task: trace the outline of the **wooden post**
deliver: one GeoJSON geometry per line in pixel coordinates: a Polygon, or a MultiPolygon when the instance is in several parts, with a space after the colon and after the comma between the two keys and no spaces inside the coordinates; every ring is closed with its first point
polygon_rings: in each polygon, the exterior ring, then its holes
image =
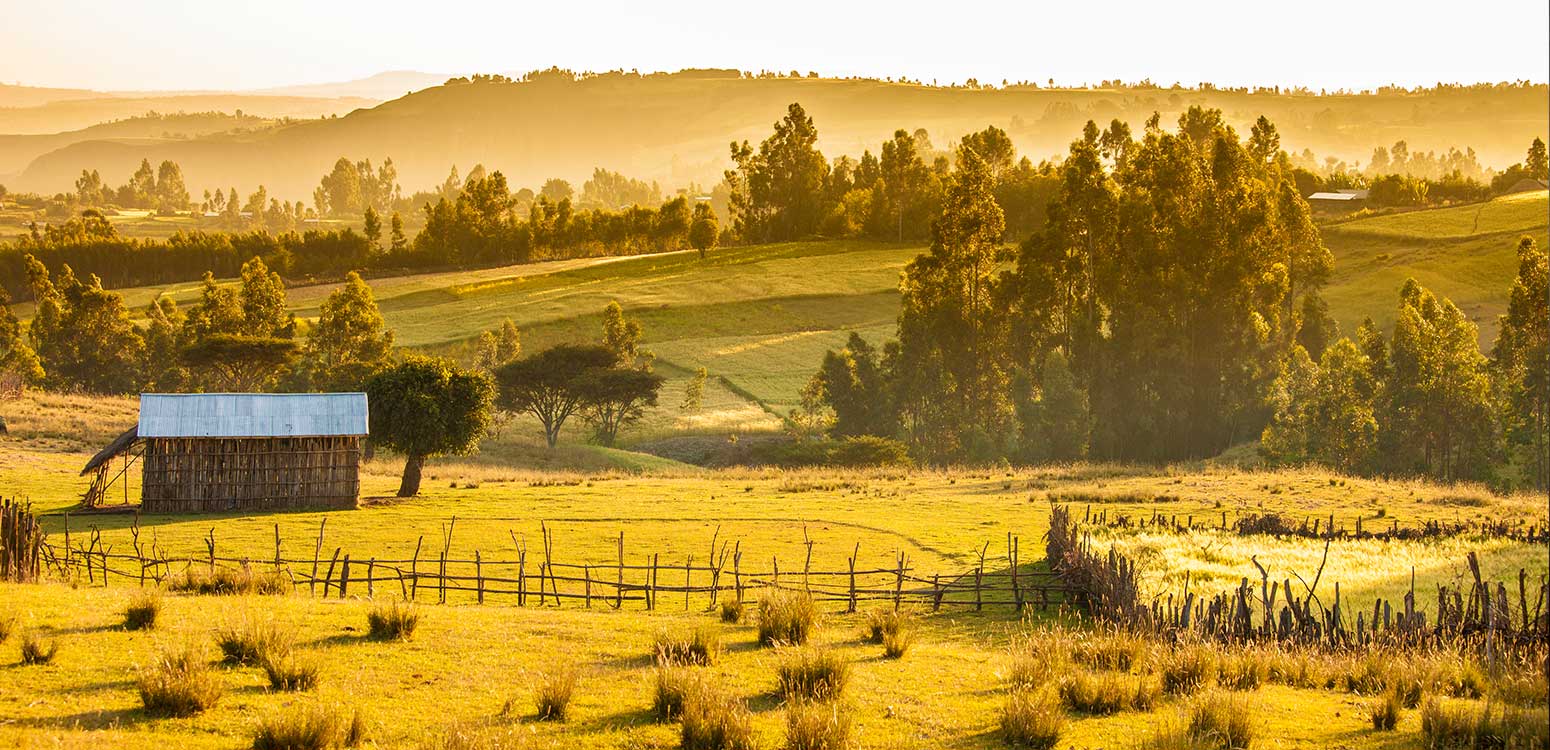
{"type": "Polygon", "coordinates": [[[585,585],[585,608],[590,609],[592,605],[592,581],[590,573],[591,567],[590,563],[583,565],[585,585]]]}
{"type": "Polygon", "coordinates": [[[274,524],[275,545],[274,564],[276,574],[280,572],[282,563],[281,558],[281,540],[279,527],[278,523],[274,524]]]}
{"type": "Polygon", "coordinates": [[[859,554],[859,541],[855,546],[854,554],[848,559],[849,573],[849,591],[847,613],[856,613],[857,607],[856,572],[855,571],[856,561],[859,554]]]}
{"type": "Polygon", "coordinates": [[[367,577],[368,593],[368,599],[374,599],[374,574],[375,558],[373,557],[368,559],[368,573],[367,577]]]}
{"type": "Polygon", "coordinates": [[[943,590],[940,583],[940,574],[933,574],[933,611],[939,611],[943,595],[943,590]]]}
{"type": "Polygon", "coordinates": [[[898,562],[896,576],[896,585],[894,595],[894,607],[895,611],[899,611],[901,599],[906,555],[903,551],[898,554],[898,562]]]}
{"type": "Polygon", "coordinates": [[[624,533],[621,531],[618,538],[617,555],[617,572],[615,606],[616,609],[622,609],[622,605],[624,586],[624,533]]]}
{"type": "Polygon", "coordinates": [[[336,548],[324,579],[324,585],[323,598],[327,599],[329,586],[332,580],[332,575],[340,556],[341,548],[336,548]]]}
{"type": "Polygon", "coordinates": [[[416,600],[417,596],[418,579],[417,566],[423,542],[423,534],[417,540],[416,547],[411,562],[410,585],[409,599],[412,601],[416,600]]]}
{"type": "Polygon", "coordinates": [[[656,552],[652,554],[647,587],[647,607],[649,611],[655,608],[656,590],[658,563],[659,556],[656,552]]]}
{"type": "Polygon", "coordinates": [[[684,610],[689,612],[690,606],[691,578],[693,554],[689,554],[686,559],[685,566],[685,581],[684,604],[684,610]]]}
{"type": "Polygon", "coordinates": [[[315,588],[317,580],[319,561],[326,525],[327,518],[326,517],[321,520],[315,548],[314,558],[309,583],[309,593],[315,594],[315,588]]]}
{"type": "Polygon", "coordinates": [[[1021,612],[1024,605],[1019,580],[1019,557],[1020,537],[1013,537],[1011,545],[1011,565],[1012,585],[1014,601],[1014,610],[1021,612]]]}
{"type": "Polygon", "coordinates": [[[485,589],[484,591],[484,579],[482,573],[482,558],[480,552],[476,550],[475,553],[476,577],[477,603],[482,605],[484,602],[485,589]]]}
{"type": "Polygon", "coordinates": [[[740,547],[740,539],[734,545],[733,559],[734,565],[734,582],[736,601],[740,603],[743,601],[744,592],[740,572],[740,560],[741,556],[740,547]]]}
{"type": "Polygon", "coordinates": [[[347,553],[343,558],[341,569],[341,577],[339,583],[339,598],[344,599],[347,593],[347,586],[349,581],[350,557],[347,553]]]}

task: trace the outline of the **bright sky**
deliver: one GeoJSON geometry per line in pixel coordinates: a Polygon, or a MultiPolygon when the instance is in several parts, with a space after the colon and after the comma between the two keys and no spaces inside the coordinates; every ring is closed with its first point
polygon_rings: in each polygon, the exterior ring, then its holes
{"type": "Polygon", "coordinates": [[[1331,88],[1515,80],[1545,81],[1550,64],[1550,4],[1542,0],[1405,1],[1327,0],[1156,2],[1121,0],[917,3],[792,0],[737,3],[700,0],[559,2],[424,0],[201,0],[0,0],[0,83],[105,89],[236,89],[349,80],[392,69],[453,73],[526,71],[539,68],[673,70],[692,67],[817,71],[826,75],[904,76],[928,82],[1026,80],[1072,84],[1111,79],[1231,85],[1302,85],[1331,88]]]}

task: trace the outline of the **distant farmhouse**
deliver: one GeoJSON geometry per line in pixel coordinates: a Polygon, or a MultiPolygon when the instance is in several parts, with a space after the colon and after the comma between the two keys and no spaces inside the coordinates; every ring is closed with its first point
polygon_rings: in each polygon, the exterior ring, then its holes
{"type": "Polygon", "coordinates": [[[1550,188],[1550,184],[1545,180],[1532,178],[1523,178],[1516,182],[1506,190],[1506,194],[1544,190],[1550,188]]]}
{"type": "Polygon", "coordinates": [[[1334,212],[1353,211],[1366,205],[1369,191],[1365,189],[1343,189],[1331,192],[1316,192],[1306,197],[1310,207],[1318,210],[1334,212]]]}
{"type": "Polygon", "coordinates": [[[300,508],[354,508],[359,498],[358,471],[363,439],[369,434],[367,399],[365,393],[329,393],[321,394],[142,394],[138,424],[117,438],[87,463],[80,474],[94,477],[83,498],[83,504],[92,508],[108,501],[109,488],[139,460],[142,473],[141,511],[182,513],[261,511],[300,508]],[[123,457],[122,469],[113,473],[114,458],[123,457]]]}

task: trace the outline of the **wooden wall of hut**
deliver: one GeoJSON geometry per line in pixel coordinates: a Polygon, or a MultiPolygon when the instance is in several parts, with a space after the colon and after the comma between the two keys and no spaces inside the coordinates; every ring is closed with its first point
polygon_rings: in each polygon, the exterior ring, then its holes
{"type": "Polygon", "coordinates": [[[358,504],[361,439],[357,436],[212,438],[149,438],[144,440],[142,512],[188,513],[230,511],[257,511],[302,508],[354,508],[358,504]]]}

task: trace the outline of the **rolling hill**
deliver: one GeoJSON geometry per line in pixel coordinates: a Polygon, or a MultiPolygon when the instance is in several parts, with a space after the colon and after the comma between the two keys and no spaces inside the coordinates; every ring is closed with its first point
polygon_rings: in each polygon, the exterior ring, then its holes
{"type": "MultiPolygon", "coordinates": [[[[728,141],[764,138],[790,102],[801,102],[814,117],[820,132],[819,146],[831,157],[875,149],[897,128],[925,128],[939,147],[991,124],[1007,130],[1021,152],[1038,159],[1063,152],[1087,120],[1127,119],[1136,128],[1155,111],[1170,120],[1192,104],[1219,108],[1242,131],[1262,113],[1277,122],[1286,149],[1365,160],[1374,147],[1406,138],[1412,151],[1473,147],[1484,163],[1502,166],[1518,161],[1529,139],[1550,126],[1543,108],[1545,86],[1449,87],[1417,93],[1333,94],[1146,88],[1101,89],[957,88],[857,79],[746,77],[736,71],[699,70],[647,75],[616,73],[577,78],[561,73],[540,74],[522,82],[485,82],[438,85],[336,118],[292,124],[246,135],[215,134],[187,141],[93,141],[72,144],[39,157],[18,178],[12,188],[47,191],[65,189],[84,166],[117,175],[145,158],[178,160],[191,189],[265,184],[276,197],[309,199],[319,178],[339,156],[394,160],[406,191],[440,183],[454,163],[465,170],[476,163],[505,171],[513,186],[536,186],[549,176],[579,182],[599,166],[673,186],[714,184],[727,166],[728,141]]],[[[199,110],[241,107],[254,114],[288,114],[259,108],[250,98],[221,107],[200,99],[199,110]]],[[[20,110],[0,111],[0,132],[15,132],[20,110]]],[[[189,111],[193,104],[168,104],[136,110],[189,111]]],[[[94,106],[90,100],[48,106],[94,106]]],[[[304,99],[315,111],[324,100],[304,99]]]]}
{"type": "MultiPolygon", "coordinates": [[[[185,139],[241,129],[254,130],[269,127],[277,123],[273,120],[249,114],[240,116],[218,112],[179,114],[149,114],[108,122],[77,130],[51,134],[0,135],[0,184],[4,184],[40,155],[77,143],[88,141],[130,139],[185,139]]],[[[110,173],[102,175],[111,185],[125,182],[130,172],[120,174],[110,173]]]]}

